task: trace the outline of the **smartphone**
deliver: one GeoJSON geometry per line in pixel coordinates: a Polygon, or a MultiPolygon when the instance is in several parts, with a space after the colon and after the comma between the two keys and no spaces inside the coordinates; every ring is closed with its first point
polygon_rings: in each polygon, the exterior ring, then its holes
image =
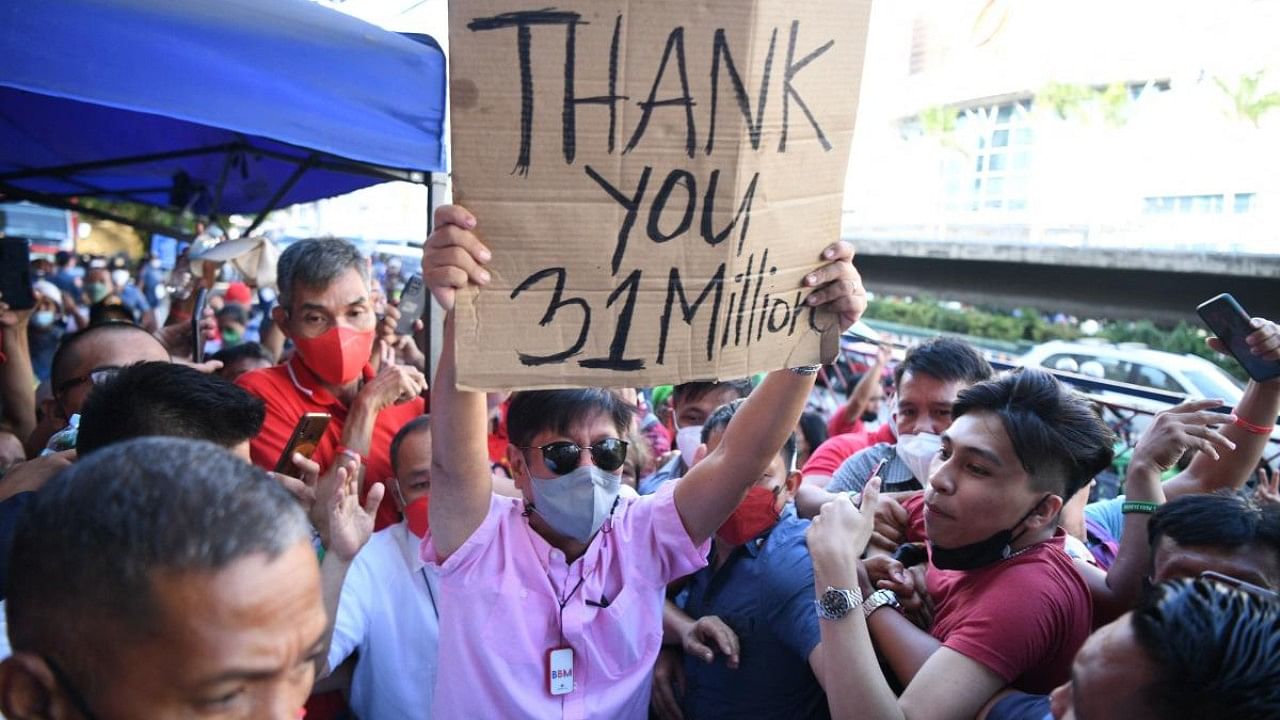
{"type": "Polygon", "coordinates": [[[306,413],[299,420],[275,467],[275,472],[294,477],[298,477],[300,472],[291,459],[296,452],[310,459],[313,455],[331,419],[331,415],[327,413],[306,413]]]}
{"type": "Polygon", "coordinates": [[[880,460],[873,469],[864,482],[864,488],[866,483],[869,483],[871,479],[879,475],[883,468],[887,463],[889,459],[885,458],[880,460]]]}
{"type": "Polygon", "coordinates": [[[14,310],[24,310],[34,308],[36,301],[32,289],[32,282],[30,274],[30,260],[28,239],[14,237],[0,237],[0,294],[4,303],[14,310]]]}
{"type": "Polygon", "coordinates": [[[1223,293],[1199,305],[1196,310],[1204,322],[1225,345],[1251,378],[1259,382],[1265,381],[1280,377],[1280,361],[1269,360],[1253,355],[1245,339],[1255,330],[1250,323],[1250,316],[1230,294],[1223,293]]]}
{"type": "Polygon", "coordinates": [[[412,335],[414,322],[422,316],[425,300],[425,285],[420,275],[413,275],[407,280],[402,292],[398,307],[400,315],[396,328],[396,335],[412,335]]]}
{"type": "Polygon", "coordinates": [[[206,306],[208,290],[204,287],[200,287],[195,298],[191,319],[191,325],[193,348],[192,358],[195,363],[202,363],[204,359],[204,351],[205,339],[200,328],[201,319],[206,306]]]}

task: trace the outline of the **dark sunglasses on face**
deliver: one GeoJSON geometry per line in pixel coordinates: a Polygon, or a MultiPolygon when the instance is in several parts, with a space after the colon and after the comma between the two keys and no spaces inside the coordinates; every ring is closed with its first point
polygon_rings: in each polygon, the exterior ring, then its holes
{"type": "Polygon", "coordinates": [[[565,475],[571,472],[579,465],[582,452],[589,449],[592,464],[607,472],[615,472],[625,463],[628,443],[616,438],[607,438],[596,442],[585,448],[575,443],[564,441],[555,442],[539,447],[521,447],[522,450],[540,449],[544,463],[548,470],[557,475],[565,475]]]}

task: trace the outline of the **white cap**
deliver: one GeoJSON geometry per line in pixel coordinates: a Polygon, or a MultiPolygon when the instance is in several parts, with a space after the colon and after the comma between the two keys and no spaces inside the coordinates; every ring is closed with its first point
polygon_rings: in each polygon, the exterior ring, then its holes
{"type": "Polygon", "coordinates": [[[43,279],[35,281],[32,285],[33,291],[52,301],[56,304],[62,306],[62,292],[51,282],[43,279]]]}

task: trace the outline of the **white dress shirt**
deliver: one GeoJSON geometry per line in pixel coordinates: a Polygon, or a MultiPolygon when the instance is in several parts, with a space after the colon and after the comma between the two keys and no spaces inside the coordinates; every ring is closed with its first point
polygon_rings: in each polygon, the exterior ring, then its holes
{"type": "Polygon", "coordinates": [[[375,533],[353,561],[343,584],[328,660],[329,668],[334,669],[354,653],[358,653],[351,686],[350,706],[360,718],[368,720],[416,720],[430,718],[436,677],[439,628],[436,600],[440,596],[434,569],[425,567],[418,555],[419,540],[402,522],[375,533]]]}

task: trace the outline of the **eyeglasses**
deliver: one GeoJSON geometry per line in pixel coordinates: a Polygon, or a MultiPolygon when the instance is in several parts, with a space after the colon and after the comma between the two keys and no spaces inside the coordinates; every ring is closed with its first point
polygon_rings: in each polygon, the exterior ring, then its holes
{"type": "Polygon", "coordinates": [[[585,448],[575,443],[564,441],[555,442],[539,447],[521,447],[522,450],[540,449],[544,463],[548,470],[557,475],[565,475],[571,472],[579,465],[582,452],[589,449],[592,464],[607,472],[613,472],[622,467],[625,461],[628,443],[616,438],[607,438],[596,442],[585,448]]]}
{"type": "Polygon", "coordinates": [[[60,384],[55,390],[55,394],[60,395],[64,393],[71,388],[85,382],[90,382],[95,385],[103,383],[111,379],[118,373],[121,368],[117,366],[102,366],[92,370],[87,374],[69,379],[60,384]]]}

